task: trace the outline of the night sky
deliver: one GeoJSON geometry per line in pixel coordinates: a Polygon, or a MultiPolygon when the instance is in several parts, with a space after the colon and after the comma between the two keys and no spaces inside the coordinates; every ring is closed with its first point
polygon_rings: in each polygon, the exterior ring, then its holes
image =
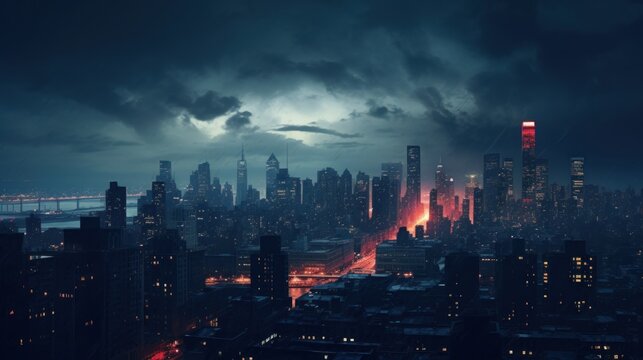
{"type": "Polygon", "coordinates": [[[639,1],[395,1],[120,1],[6,1],[0,8],[0,191],[17,191],[36,187],[44,190],[103,189],[114,179],[132,188],[149,186],[162,159],[173,160],[177,183],[184,186],[197,163],[209,160],[213,174],[234,185],[236,161],[244,143],[249,167],[249,182],[264,191],[264,165],[272,151],[285,166],[288,145],[290,175],[315,178],[316,170],[326,166],[377,175],[381,161],[405,161],[406,144],[422,145],[424,187],[432,186],[433,171],[440,156],[460,187],[467,172],[481,172],[483,152],[498,152],[515,158],[520,167],[520,123],[524,118],[537,121],[538,155],[551,159],[552,182],[568,183],[568,157],[585,156],[588,182],[618,188],[643,186],[643,2],[639,1]]]}

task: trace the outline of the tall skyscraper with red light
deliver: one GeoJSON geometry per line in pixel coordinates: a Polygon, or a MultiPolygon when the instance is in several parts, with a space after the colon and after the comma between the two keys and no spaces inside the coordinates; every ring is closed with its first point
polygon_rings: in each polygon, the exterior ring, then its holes
{"type": "Polygon", "coordinates": [[[522,126],[522,198],[524,203],[530,204],[534,202],[535,198],[536,168],[536,127],[534,121],[523,121],[522,126]]]}

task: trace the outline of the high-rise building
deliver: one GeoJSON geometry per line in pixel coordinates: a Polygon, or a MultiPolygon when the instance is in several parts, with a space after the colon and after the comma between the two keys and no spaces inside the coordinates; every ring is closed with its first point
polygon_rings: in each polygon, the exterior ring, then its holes
{"type": "Polygon", "coordinates": [[[451,217],[451,213],[453,208],[453,180],[447,176],[446,169],[441,160],[436,167],[435,176],[435,188],[437,192],[437,200],[438,204],[442,206],[444,213],[445,217],[451,217]]]}
{"type": "Polygon", "coordinates": [[[573,205],[577,208],[583,208],[584,204],[583,188],[584,188],[584,157],[572,157],[570,160],[570,178],[571,182],[570,186],[571,192],[571,198],[573,205]]]}
{"type": "Polygon", "coordinates": [[[241,159],[237,163],[237,175],[236,192],[237,190],[236,199],[236,205],[239,206],[243,204],[246,200],[247,196],[248,183],[247,178],[247,166],[244,154],[244,150],[242,146],[241,159]]]}
{"type": "Polygon", "coordinates": [[[500,219],[501,193],[501,179],[500,154],[495,153],[493,154],[484,154],[484,172],[483,176],[484,198],[484,217],[491,222],[495,222],[500,219]]]}
{"type": "Polygon", "coordinates": [[[479,291],[479,255],[466,252],[455,252],[448,254],[445,258],[445,286],[447,293],[447,317],[452,318],[459,317],[465,309],[471,306],[477,300],[479,291]]]}
{"type": "Polygon", "coordinates": [[[122,231],[115,229],[101,229],[99,218],[81,218],[79,229],[64,229],[64,250],[56,262],[56,279],[57,289],[55,309],[55,349],[60,353],[54,358],[77,359],[133,359],[142,357],[144,309],[143,300],[143,259],[140,247],[127,247],[122,244],[122,231]]]}
{"type": "Polygon", "coordinates": [[[500,321],[509,328],[519,329],[534,327],[536,320],[536,311],[538,287],[537,282],[537,258],[535,253],[526,252],[524,239],[512,239],[512,250],[510,254],[498,254],[496,286],[498,311],[500,321]]]}
{"type": "Polygon", "coordinates": [[[118,182],[112,181],[109,187],[106,191],[105,198],[106,211],[105,213],[106,227],[116,229],[125,229],[126,225],[126,203],[127,199],[126,188],[123,186],[118,186],[118,182]]]}
{"type": "Polygon", "coordinates": [[[417,209],[421,204],[421,155],[420,146],[414,145],[409,145],[407,148],[407,166],[406,193],[405,197],[408,205],[411,209],[417,209]]]}
{"type": "Polygon", "coordinates": [[[389,211],[390,221],[393,223],[397,222],[400,211],[400,206],[401,190],[403,171],[403,164],[399,162],[395,163],[382,163],[381,166],[382,177],[387,177],[389,182],[390,189],[389,194],[389,211]]]}
{"type": "Polygon", "coordinates": [[[221,193],[221,198],[222,206],[226,209],[231,210],[234,206],[234,201],[233,196],[232,185],[227,182],[224,183],[223,189],[221,193]]]}
{"type": "Polygon", "coordinates": [[[470,200],[470,208],[469,219],[473,221],[474,195],[474,189],[479,188],[478,175],[474,174],[467,174],[465,182],[465,189],[464,198],[470,200]]]}
{"type": "Polygon", "coordinates": [[[534,191],[535,198],[536,208],[543,210],[545,203],[548,199],[549,189],[549,170],[548,161],[545,159],[536,159],[534,191]]]}
{"type": "Polygon", "coordinates": [[[484,193],[483,189],[475,188],[473,194],[473,221],[474,225],[478,225],[482,224],[483,220],[484,200],[484,193]]]}
{"type": "Polygon", "coordinates": [[[302,204],[306,207],[312,207],[314,203],[314,188],[312,179],[308,178],[307,178],[302,181],[302,204]]]}
{"type": "Polygon", "coordinates": [[[390,191],[391,189],[388,177],[372,177],[372,220],[378,228],[384,228],[390,224],[390,211],[389,207],[390,191]]]}
{"type": "Polygon", "coordinates": [[[205,162],[198,165],[198,168],[196,174],[196,197],[197,201],[206,201],[206,202],[211,200],[211,179],[210,166],[208,162],[205,162]]]}
{"type": "Polygon", "coordinates": [[[543,300],[546,310],[557,313],[580,313],[591,312],[595,304],[595,298],[597,279],[597,262],[594,256],[587,253],[585,241],[565,241],[563,252],[547,253],[543,255],[543,300]]]}
{"type": "Polygon", "coordinates": [[[523,121],[522,126],[522,199],[524,203],[529,204],[535,201],[536,166],[536,126],[534,121],[523,121]]]}
{"type": "Polygon", "coordinates": [[[338,188],[338,204],[339,206],[338,211],[345,217],[350,215],[351,205],[353,192],[352,175],[348,169],[345,169],[339,179],[338,188]]]}
{"type": "Polygon", "coordinates": [[[514,180],[513,176],[514,166],[514,162],[512,158],[504,158],[501,169],[502,184],[503,194],[507,202],[512,201],[514,197],[514,180]]]}
{"type": "Polygon", "coordinates": [[[288,279],[288,273],[289,269],[288,260],[288,256],[281,248],[281,237],[274,235],[268,235],[260,237],[260,247],[259,252],[251,255],[251,287],[253,295],[266,296],[276,303],[285,306],[290,306],[288,279]]]}
{"type": "Polygon", "coordinates": [[[25,218],[25,238],[26,246],[32,249],[41,247],[40,243],[42,232],[41,219],[32,212],[29,217],[25,218]]]}
{"type": "Polygon", "coordinates": [[[273,152],[268,159],[266,163],[266,199],[270,201],[274,201],[276,197],[277,176],[279,172],[280,167],[279,162],[273,152]]]}
{"type": "Polygon", "coordinates": [[[154,238],[145,250],[145,261],[144,294],[145,308],[144,313],[145,333],[147,340],[153,343],[173,339],[182,335],[185,328],[180,320],[182,307],[187,302],[188,290],[187,253],[185,249],[185,243],[181,241],[178,232],[174,230],[170,230],[154,238]]]}
{"type": "Polygon", "coordinates": [[[357,173],[354,191],[353,210],[353,222],[355,226],[362,227],[368,224],[369,220],[370,194],[370,177],[361,171],[357,173]]]}
{"type": "Polygon", "coordinates": [[[171,161],[165,160],[160,160],[159,165],[159,174],[156,179],[158,181],[162,181],[169,185],[169,182],[171,182],[173,177],[172,176],[172,165],[171,161]]]}
{"type": "Polygon", "coordinates": [[[155,208],[156,226],[162,231],[166,227],[167,219],[166,196],[167,196],[166,189],[166,184],[163,182],[156,181],[152,183],[152,203],[155,208]]]}

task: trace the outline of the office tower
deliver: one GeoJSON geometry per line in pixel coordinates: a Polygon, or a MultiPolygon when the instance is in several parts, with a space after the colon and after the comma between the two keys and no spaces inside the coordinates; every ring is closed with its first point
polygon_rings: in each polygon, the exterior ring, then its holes
{"type": "Polygon", "coordinates": [[[437,192],[437,200],[438,204],[442,206],[445,217],[451,218],[454,206],[453,205],[454,183],[453,179],[447,176],[446,168],[440,160],[436,168],[435,175],[435,188],[437,192]]]}
{"type": "Polygon", "coordinates": [[[352,175],[348,169],[345,169],[339,179],[338,188],[339,206],[338,210],[342,215],[346,216],[350,215],[351,204],[352,198],[352,175]]]}
{"type": "Polygon", "coordinates": [[[270,201],[274,201],[276,196],[276,186],[277,176],[279,172],[280,167],[279,162],[273,152],[268,159],[266,163],[266,199],[270,201]]]}
{"type": "Polygon", "coordinates": [[[584,186],[584,157],[572,157],[570,160],[570,176],[571,182],[570,186],[571,192],[571,197],[573,205],[577,208],[583,208],[584,204],[583,188],[584,186]]]}
{"type": "Polygon", "coordinates": [[[361,171],[357,173],[354,191],[353,218],[353,222],[355,226],[360,227],[366,226],[369,221],[370,193],[370,177],[361,171]]]}
{"type": "Polygon", "coordinates": [[[407,148],[407,177],[406,196],[407,204],[412,211],[420,207],[421,201],[421,157],[420,146],[415,146],[409,145],[407,148]]]}
{"type": "Polygon", "coordinates": [[[220,180],[218,177],[213,177],[212,180],[210,193],[209,198],[209,202],[211,206],[222,206],[222,188],[220,180]]]}
{"type": "Polygon", "coordinates": [[[230,210],[234,207],[232,185],[227,182],[224,183],[223,189],[221,193],[221,200],[222,206],[226,209],[230,210]]]}
{"type": "Polygon", "coordinates": [[[566,313],[570,314],[590,312],[594,306],[596,289],[597,273],[597,262],[594,256],[587,253],[585,241],[565,241],[563,252],[553,253],[547,253],[543,255],[543,300],[546,310],[557,313],[566,313]]]}
{"type": "Polygon", "coordinates": [[[473,194],[473,221],[474,225],[481,225],[483,221],[484,197],[484,191],[479,188],[475,188],[473,194]]]}
{"type": "Polygon", "coordinates": [[[155,209],[155,224],[158,230],[161,232],[166,228],[167,218],[166,195],[166,184],[163,182],[156,181],[152,183],[152,204],[155,209]]]}
{"type": "Polygon", "coordinates": [[[187,205],[179,205],[174,209],[173,216],[180,239],[184,242],[187,249],[194,249],[198,246],[197,229],[197,225],[196,211],[193,206],[187,205]]]}
{"type": "Polygon", "coordinates": [[[285,306],[290,306],[290,299],[288,293],[289,289],[288,284],[288,256],[285,252],[281,250],[281,237],[274,235],[267,235],[260,238],[260,247],[259,252],[251,255],[251,288],[253,295],[266,296],[277,304],[285,306]]]}
{"type": "Polygon", "coordinates": [[[314,190],[313,183],[312,179],[308,178],[307,178],[302,181],[302,204],[306,207],[312,207],[314,203],[314,190]]]}
{"type": "Polygon", "coordinates": [[[545,203],[548,199],[549,189],[549,178],[548,161],[545,159],[536,159],[534,191],[536,207],[542,211],[544,208],[545,203]]]}
{"type": "Polygon", "coordinates": [[[522,199],[524,204],[532,204],[535,200],[536,165],[536,129],[534,121],[524,121],[522,125],[522,199]]]}
{"type": "Polygon", "coordinates": [[[203,201],[207,202],[210,201],[211,193],[211,179],[210,166],[208,162],[205,162],[198,165],[196,176],[196,200],[201,202],[203,201]]]}
{"type": "Polygon", "coordinates": [[[466,198],[462,200],[461,219],[465,219],[466,221],[470,222],[470,204],[472,199],[470,199],[466,198]]]}
{"type": "Polygon", "coordinates": [[[106,227],[108,228],[121,229],[125,229],[126,225],[126,203],[127,199],[126,188],[123,186],[118,186],[118,182],[112,181],[106,191],[105,197],[106,213],[105,211],[106,227]]]}
{"type": "Polygon", "coordinates": [[[246,200],[248,204],[256,205],[259,204],[260,200],[260,193],[258,189],[256,189],[251,185],[248,186],[248,187],[246,200]]]}
{"type": "Polygon", "coordinates": [[[26,260],[22,251],[24,236],[22,233],[0,233],[0,278],[0,283],[3,293],[0,297],[0,343],[2,346],[2,351],[4,355],[12,358],[19,358],[24,351],[22,347],[28,344],[27,331],[28,329],[26,320],[27,318],[26,309],[24,305],[26,298],[26,293],[23,289],[24,283],[24,265],[26,260]]]}
{"type": "Polygon", "coordinates": [[[317,171],[317,177],[318,193],[316,197],[316,203],[323,211],[332,212],[336,211],[338,203],[338,187],[339,177],[336,171],[332,167],[317,171]]]}
{"type": "Polygon", "coordinates": [[[243,204],[246,200],[247,196],[248,181],[247,180],[247,166],[244,154],[244,150],[242,146],[241,159],[237,163],[237,178],[236,189],[237,193],[236,198],[236,205],[239,206],[243,204]]]}
{"type": "Polygon", "coordinates": [[[507,203],[508,203],[514,199],[514,181],[513,176],[514,166],[514,162],[512,158],[504,158],[502,163],[501,172],[501,178],[503,193],[505,199],[507,203]]]}
{"type": "Polygon", "coordinates": [[[373,177],[372,182],[372,219],[377,227],[382,228],[386,227],[390,222],[389,208],[390,190],[389,180],[388,177],[373,177]]]}
{"type": "Polygon", "coordinates": [[[133,359],[143,357],[141,351],[143,332],[143,261],[140,247],[123,247],[122,242],[122,231],[115,229],[100,229],[98,218],[81,218],[79,229],[64,229],[64,249],[56,263],[56,281],[58,288],[56,303],[55,332],[55,349],[59,352],[56,358],[75,359],[133,359]]]}
{"type": "Polygon", "coordinates": [[[301,183],[299,178],[295,177],[290,177],[289,174],[288,169],[284,168],[279,170],[276,180],[275,201],[276,204],[283,208],[291,208],[301,203],[301,183]]]}
{"type": "Polygon", "coordinates": [[[397,163],[382,163],[381,166],[382,177],[387,177],[389,182],[390,189],[389,194],[389,220],[393,223],[397,222],[400,212],[400,203],[403,168],[403,164],[399,162],[397,163]]]}
{"type": "Polygon", "coordinates": [[[29,217],[25,218],[25,242],[27,247],[32,249],[41,247],[41,236],[42,232],[41,221],[40,217],[35,215],[34,213],[31,213],[29,217]]]}
{"type": "Polygon", "coordinates": [[[473,304],[478,299],[479,285],[479,256],[468,252],[455,252],[447,255],[445,259],[445,285],[448,297],[447,302],[447,316],[452,319],[461,315],[462,312],[473,304]]]}
{"type": "Polygon", "coordinates": [[[525,251],[525,239],[512,239],[512,250],[510,254],[498,254],[496,285],[498,312],[499,319],[507,328],[520,329],[534,327],[537,314],[536,310],[538,285],[537,284],[537,258],[535,253],[529,253],[525,251]]]}
{"type": "Polygon", "coordinates": [[[492,154],[484,154],[484,161],[483,185],[484,189],[484,214],[485,218],[492,222],[499,220],[501,191],[500,164],[500,155],[496,153],[492,154]]]}
{"type": "Polygon", "coordinates": [[[465,182],[465,189],[464,198],[470,200],[470,207],[469,220],[473,220],[474,189],[479,188],[478,175],[474,174],[467,174],[465,182]]]}
{"type": "Polygon", "coordinates": [[[171,161],[165,160],[160,160],[159,165],[159,174],[156,179],[158,181],[166,182],[167,186],[172,180],[172,166],[171,161]]]}
{"type": "Polygon", "coordinates": [[[301,181],[299,177],[289,177],[289,188],[290,200],[292,205],[297,206],[301,204],[302,194],[302,192],[301,181]]]}
{"type": "Polygon", "coordinates": [[[178,232],[174,230],[170,230],[152,239],[145,251],[144,306],[144,325],[146,341],[150,343],[156,343],[173,339],[181,336],[185,328],[181,320],[182,315],[181,308],[187,302],[188,292],[187,254],[184,242],[180,240],[178,232]]]}

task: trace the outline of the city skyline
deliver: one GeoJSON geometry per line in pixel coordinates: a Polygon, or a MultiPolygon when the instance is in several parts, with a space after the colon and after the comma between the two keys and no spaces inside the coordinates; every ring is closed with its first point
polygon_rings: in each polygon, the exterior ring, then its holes
{"type": "MultiPolygon", "coordinates": [[[[588,4],[580,14],[570,5],[549,6],[505,4],[487,7],[476,2],[439,6],[421,3],[402,4],[362,2],[327,8],[300,1],[294,4],[237,4],[198,2],[189,7],[178,4],[160,5],[144,1],[125,9],[116,5],[100,12],[89,4],[68,12],[63,6],[19,4],[1,26],[7,55],[0,60],[2,102],[0,112],[3,169],[0,189],[51,188],[61,191],[67,187],[101,189],[99,185],[115,176],[132,187],[145,185],[159,158],[174,161],[176,174],[185,174],[197,163],[208,160],[220,178],[234,184],[238,148],[245,143],[250,183],[262,188],[257,170],[272,151],[281,159],[290,146],[290,169],[301,177],[310,177],[329,161],[338,168],[374,173],[380,164],[368,161],[373,155],[392,162],[404,160],[403,145],[421,145],[423,168],[431,169],[442,157],[457,179],[471,171],[481,173],[479,153],[501,153],[518,160],[520,156],[515,124],[530,118],[539,123],[540,156],[552,159],[587,158],[588,181],[614,188],[637,184],[643,176],[643,152],[637,145],[642,109],[636,93],[643,74],[637,65],[643,56],[637,41],[643,30],[638,18],[643,12],[642,5],[619,0],[616,4],[588,4]],[[124,10],[133,13],[126,21],[118,17],[124,10]],[[574,22],[563,21],[566,15],[574,13],[574,22]],[[179,26],[183,20],[199,26],[179,26]]],[[[550,162],[551,177],[558,180],[568,172],[568,161],[550,162]]]]}

